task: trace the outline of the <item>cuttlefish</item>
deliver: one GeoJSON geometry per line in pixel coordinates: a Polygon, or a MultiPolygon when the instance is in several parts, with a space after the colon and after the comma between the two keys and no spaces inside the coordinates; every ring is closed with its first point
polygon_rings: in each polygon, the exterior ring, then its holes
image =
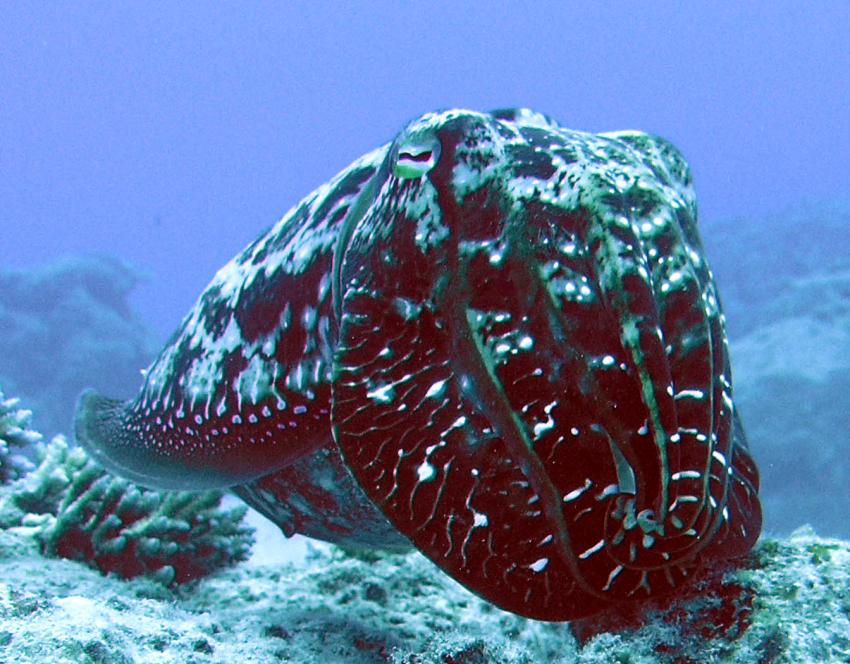
{"type": "Polygon", "coordinates": [[[662,138],[636,131],[595,134],[565,129],[547,116],[523,108],[484,113],[462,110],[429,113],[409,123],[393,141],[361,157],[307,197],[218,272],[149,370],[137,397],[123,402],[84,392],[78,407],[76,438],[106,469],[147,486],[186,489],[230,488],[291,534],[297,532],[346,545],[418,550],[469,589],[505,610],[542,620],[571,620],[622,602],[672,592],[698,567],[743,555],[753,546],[761,528],[757,473],[736,411],[723,313],[697,229],[697,208],[689,167],[677,149],[662,138]]]}

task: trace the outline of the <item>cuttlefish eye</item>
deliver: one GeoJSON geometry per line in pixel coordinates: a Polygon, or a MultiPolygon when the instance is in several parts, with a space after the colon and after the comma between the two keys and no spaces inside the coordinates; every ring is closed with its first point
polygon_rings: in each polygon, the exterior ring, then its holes
{"type": "Polygon", "coordinates": [[[405,140],[399,145],[393,167],[393,171],[396,176],[407,179],[418,178],[431,170],[436,164],[440,155],[440,144],[436,137],[432,136],[412,137],[405,140]]]}

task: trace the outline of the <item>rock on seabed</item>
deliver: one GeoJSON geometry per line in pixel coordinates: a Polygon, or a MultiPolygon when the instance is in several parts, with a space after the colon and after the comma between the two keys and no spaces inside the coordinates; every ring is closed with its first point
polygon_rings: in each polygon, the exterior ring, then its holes
{"type": "Polygon", "coordinates": [[[124,663],[129,662],[295,662],[447,664],[570,662],[677,662],[850,662],[850,542],[819,538],[809,529],[800,529],[787,539],[764,539],[740,568],[703,577],[689,596],[649,607],[644,625],[630,624],[620,616],[603,617],[581,627],[582,642],[577,641],[569,625],[532,622],[495,609],[473,596],[418,554],[352,557],[332,547],[314,547],[304,564],[261,567],[241,565],[172,592],[145,578],[128,581],[105,577],[76,562],[42,558],[27,530],[18,528],[0,532],[0,662],[124,663]],[[619,633],[597,631],[618,624],[619,633]]]}

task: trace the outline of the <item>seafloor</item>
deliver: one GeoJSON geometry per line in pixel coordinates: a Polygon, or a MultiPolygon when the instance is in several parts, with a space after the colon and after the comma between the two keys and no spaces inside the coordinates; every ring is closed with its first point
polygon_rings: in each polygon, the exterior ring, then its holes
{"type": "Polygon", "coordinates": [[[127,581],[106,577],[78,562],[43,558],[25,528],[0,531],[0,662],[124,663],[129,662],[376,662],[457,664],[565,662],[850,662],[850,543],[816,537],[810,530],[799,530],[788,539],[763,541],[739,569],[699,582],[699,591],[664,607],[652,607],[643,626],[627,626],[623,632],[593,634],[595,621],[578,629],[585,641],[580,645],[569,625],[534,622],[495,609],[463,589],[419,554],[377,556],[361,560],[329,547],[316,547],[303,563],[272,566],[240,565],[174,591],[144,578],[127,581]]]}

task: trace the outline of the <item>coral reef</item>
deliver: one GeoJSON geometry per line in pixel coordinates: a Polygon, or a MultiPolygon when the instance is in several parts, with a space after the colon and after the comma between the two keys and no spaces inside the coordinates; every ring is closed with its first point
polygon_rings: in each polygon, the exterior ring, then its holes
{"type": "Polygon", "coordinates": [[[103,577],[72,561],[37,559],[37,544],[22,530],[0,531],[0,563],[5,571],[0,586],[0,661],[103,662],[270,662],[274,661],[429,664],[485,662],[489,664],[651,662],[846,662],[850,654],[850,543],[821,539],[804,529],[785,540],[768,540],[759,545],[744,567],[702,579],[701,592],[652,608],[645,622],[616,633],[600,633],[577,640],[568,624],[534,622],[500,611],[467,592],[420,555],[377,555],[361,560],[328,547],[316,548],[304,565],[231,568],[174,591],[143,578],[126,581],[103,577]]]}
{"type": "MultiPolygon", "coordinates": [[[[703,226],[703,241],[722,296],[729,334],[733,339],[742,338],[759,327],[791,315],[808,315],[830,306],[829,300],[811,296],[815,292],[821,294],[820,288],[810,280],[828,279],[850,269],[850,255],[846,250],[850,225],[850,204],[837,201],[801,204],[764,219],[744,219],[706,220],[703,226]]],[[[847,312],[847,294],[845,290],[843,307],[847,312]]]]}
{"type": "Polygon", "coordinates": [[[804,205],[776,217],[755,222],[735,220],[713,224],[704,231],[706,248],[721,289],[730,330],[736,397],[753,453],[761,469],[766,532],[787,533],[800,524],[808,523],[821,533],[850,539],[847,486],[850,481],[850,459],[845,451],[850,443],[850,413],[845,396],[850,390],[850,254],[846,250],[850,236],[850,205],[833,204],[804,205]]]}
{"type": "Polygon", "coordinates": [[[755,455],[763,461],[762,490],[766,528],[773,532],[786,532],[798,524],[810,523],[820,532],[850,538],[850,523],[847,518],[850,499],[846,490],[850,479],[850,460],[846,453],[850,438],[850,409],[845,395],[850,394],[850,319],[849,315],[843,326],[811,317],[788,318],[760,328],[733,345],[736,362],[736,378],[738,399],[755,455]]]}
{"type": "Polygon", "coordinates": [[[31,470],[33,466],[26,453],[33,451],[33,447],[42,440],[41,434],[30,429],[32,415],[31,411],[19,407],[20,399],[14,398],[6,399],[0,388],[0,484],[15,480],[31,470]]]}
{"type": "Polygon", "coordinates": [[[35,424],[40,431],[49,437],[69,430],[74,405],[79,394],[85,387],[94,387],[115,395],[129,394],[137,388],[141,370],[147,366],[154,355],[155,345],[148,330],[137,320],[128,303],[128,298],[140,279],[139,274],[118,259],[99,256],[80,258],[69,258],[41,268],[22,270],[0,269],[0,380],[7,393],[15,393],[35,414],[35,424]]]}
{"type": "Polygon", "coordinates": [[[0,527],[22,527],[37,541],[41,554],[85,562],[104,573],[112,573],[125,579],[145,574],[166,585],[182,583],[208,574],[212,571],[245,559],[253,542],[252,530],[241,522],[247,508],[219,509],[221,493],[160,492],[144,489],[107,473],[78,448],[70,448],[61,436],[56,436],[41,452],[41,463],[33,472],[5,488],[0,497],[0,527]]]}

